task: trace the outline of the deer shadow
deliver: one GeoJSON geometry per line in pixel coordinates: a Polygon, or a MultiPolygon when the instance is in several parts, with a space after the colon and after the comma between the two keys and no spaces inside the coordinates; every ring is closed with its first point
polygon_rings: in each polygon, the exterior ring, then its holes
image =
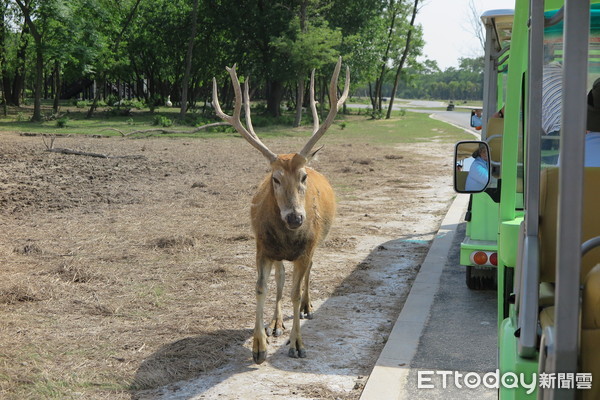
{"type": "MultiPolygon", "coordinates": [[[[287,344],[292,323],[289,296],[284,302],[286,332],[281,337],[271,337],[266,362],[258,366],[253,363],[251,349],[252,329],[232,330],[221,330],[205,335],[189,337],[167,344],[143,361],[136,373],[131,390],[132,399],[138,400],[168,397],[187,398],[197,396],[239,374],[248,373],[257,374],[255,379],[259,380],[271,371],[303,372],[330,375],[368,376],[407,296],[414,279],[431,243],[431,237],[437,232],[429,232],[416,235],[408,235],[376,245],[369,254],[356,264],[352,272],[335,288],[330,296],[322,302],[314,301],[316,318],[302,321],[302,333],[307,351],[307,358],[297,359],[289,358],[287,344]],[[204,360],[201,351],[207,347],[223,349],[218,360],[204,360]]],[[[322,255],[315,257],[311,287],[318,285],[318,263],[329,264],[322,255]]],[[[274,297],[274,282],[270,281],[268,297],[274,297]]],[[[290,265],[286,264],[287,274],[290,275],[290,265]]],[[[270,314],[266,313],[265,318],[270,318],[270,314]]]]}

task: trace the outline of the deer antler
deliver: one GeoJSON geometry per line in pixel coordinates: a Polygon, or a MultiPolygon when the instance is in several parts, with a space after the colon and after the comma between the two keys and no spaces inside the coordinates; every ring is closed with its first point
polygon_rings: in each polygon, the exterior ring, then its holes
{"type": "Polygon", "coordinates": [[[314,95],[314,75],[315,71],[313,70],[311,74],[310,89],[310,103],[313,119],[313,133],[310,139],[299,153],[302,156],[306,158],[314,146],[332,124],[338,111],[338,108],[344,103],[348,96],[350,79],[350,72],[348,66],[346,69],[346,78],[342,95],[339,99],[338,97],[337,88],[338,79],[341,66],[342,58],[340,57],[337,63],[332,76],[329,89],[330,107],[330,111],[323,124],[319,127],[319,122],[314,95]]]}
{"type": "Polygon", "coordinates": [[[250,144],[261,152],[271,163],[277,159],[277,155],[268,149],[262,142],[255,133],[251,122],[249,93],[248,86],[248,78],[244,85],[244,94],[242,97],[242,92],[238,78],[235,69],[235,64],[232,68],[226,67],[226,69],[230,74],[235,94],[235,102],[233,115],[229,116],[222,111],[218,99],[216,78],[213,78],[213,105],[215,109],[216,115],[234,127],[250,144]],[[247,128],[243,126],[240,119],[242,103],[244,103],[245,116],[247,128]]]}

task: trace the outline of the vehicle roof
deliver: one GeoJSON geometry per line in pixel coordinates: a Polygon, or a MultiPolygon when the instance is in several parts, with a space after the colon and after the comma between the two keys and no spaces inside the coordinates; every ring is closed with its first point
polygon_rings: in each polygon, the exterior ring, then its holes
{"type": "Polygon", "coordinates": [[[493,25],[497,41],[502,48],[509,43],[512,35],[512,30],[514,15],[514,10],[510,9],[494,9],[486,11],[481,15],[481,19],[484,24],[489,24],[493,25]]]}

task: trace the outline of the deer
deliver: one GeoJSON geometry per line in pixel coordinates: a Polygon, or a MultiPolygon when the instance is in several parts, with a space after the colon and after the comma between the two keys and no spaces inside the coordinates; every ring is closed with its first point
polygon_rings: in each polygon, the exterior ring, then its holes
{"type": "Polygon", "coordinates": [[[300,329],[300,318],[313,319],[313,310],[309,289],[309,277],[313,262],[313,256],[317,245],[325,239],[331,227],[336,211],[335,194],[327,178],[307,165],[321,148],[313,151],[315,145],[333,123],[339,108],[345,101],[349,93],[350,71],[346,67],[346,79],[342,95],[338,96],[338,79],[342,60],[340,56],[333,73],[329,87],[330,109],[324,123],[320,124],[314,97],[314,69],[310,79],[310,104],[313,120],[312,136],[299,152],[275,155],[256,135],[251,121],[248,77],[244,82],[243,95],[235,65],[231,68],[227,67],[234,88],[235,100],[232,116],[225,114],[222,110],[218,99],[216,78],[213,78],[213,104],[216,115],[231,126],[267,159],[270,169],[260,184],[251,202],[250,219],[256,242],[256,263],[258,276],[256,286],[256,316],[252,344],[253,361],[258,365],[266,361],[268,336],[279,336],[283,334],[282,295],[285,279],[284,260],[293,262],[291,297],[293,308],[293,323],[290,333],[288,355],[293,358],[306,358],[306,352],[300,329]],[[274,267],[277,290],[274,315],[269,325],[265,326],[263,318],[268,279],[274,267]],[[246,126],[240,120],[243,104],[246,126]]]}

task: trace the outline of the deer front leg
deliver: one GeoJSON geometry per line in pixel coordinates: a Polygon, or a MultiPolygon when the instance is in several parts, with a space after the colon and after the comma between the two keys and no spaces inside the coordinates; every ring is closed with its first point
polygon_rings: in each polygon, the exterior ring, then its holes
{"type": "Polygon", "coordinates": [[[295,358],[306,358],[306,353],[301,335],[300,324],[301,289],[302,282],[309,268],[311,262],[310,257],[295,260],[294,265],[292,287],[291,295],[293,307],[293,324],[290,336],[290,341],[289,356],[295,358]]]}
{"type": "Polygon", "coordinates": [[[265,331],[263,316],[265,299],[267,292],[267,281],[270,275],[273,262],[265,257],[257,255],[257,267],[258,277],[256,287],[256,298],[257,300],[255,325],[253,337],[253,359],[255,363],[260,364],[265,361],[267,348],[267,337],[265,331]]]}
{"type": "Polygon", "coordinates": [[[267,336],[273,336],[277,337],[283,334],[285,327],[283,323],[282,310],[282,302],[283,288],[285,281],[285,271],[284,266],[282,261],[275,261],[275,278],[277,286],[277,292],[274,315],[272,320],[269,326],[266,331],[267,336]]]}
{"type": "Polygon", "coordinates": [[[313,307],[311,302],[311,298],[309,289],[309,285],[310,273],[312,266],[312,260],[307,269],[304,279],[304,287],[302,292],[300,314],[301,319],[305,318],[309,319],[313,319],[313,307]]]}

